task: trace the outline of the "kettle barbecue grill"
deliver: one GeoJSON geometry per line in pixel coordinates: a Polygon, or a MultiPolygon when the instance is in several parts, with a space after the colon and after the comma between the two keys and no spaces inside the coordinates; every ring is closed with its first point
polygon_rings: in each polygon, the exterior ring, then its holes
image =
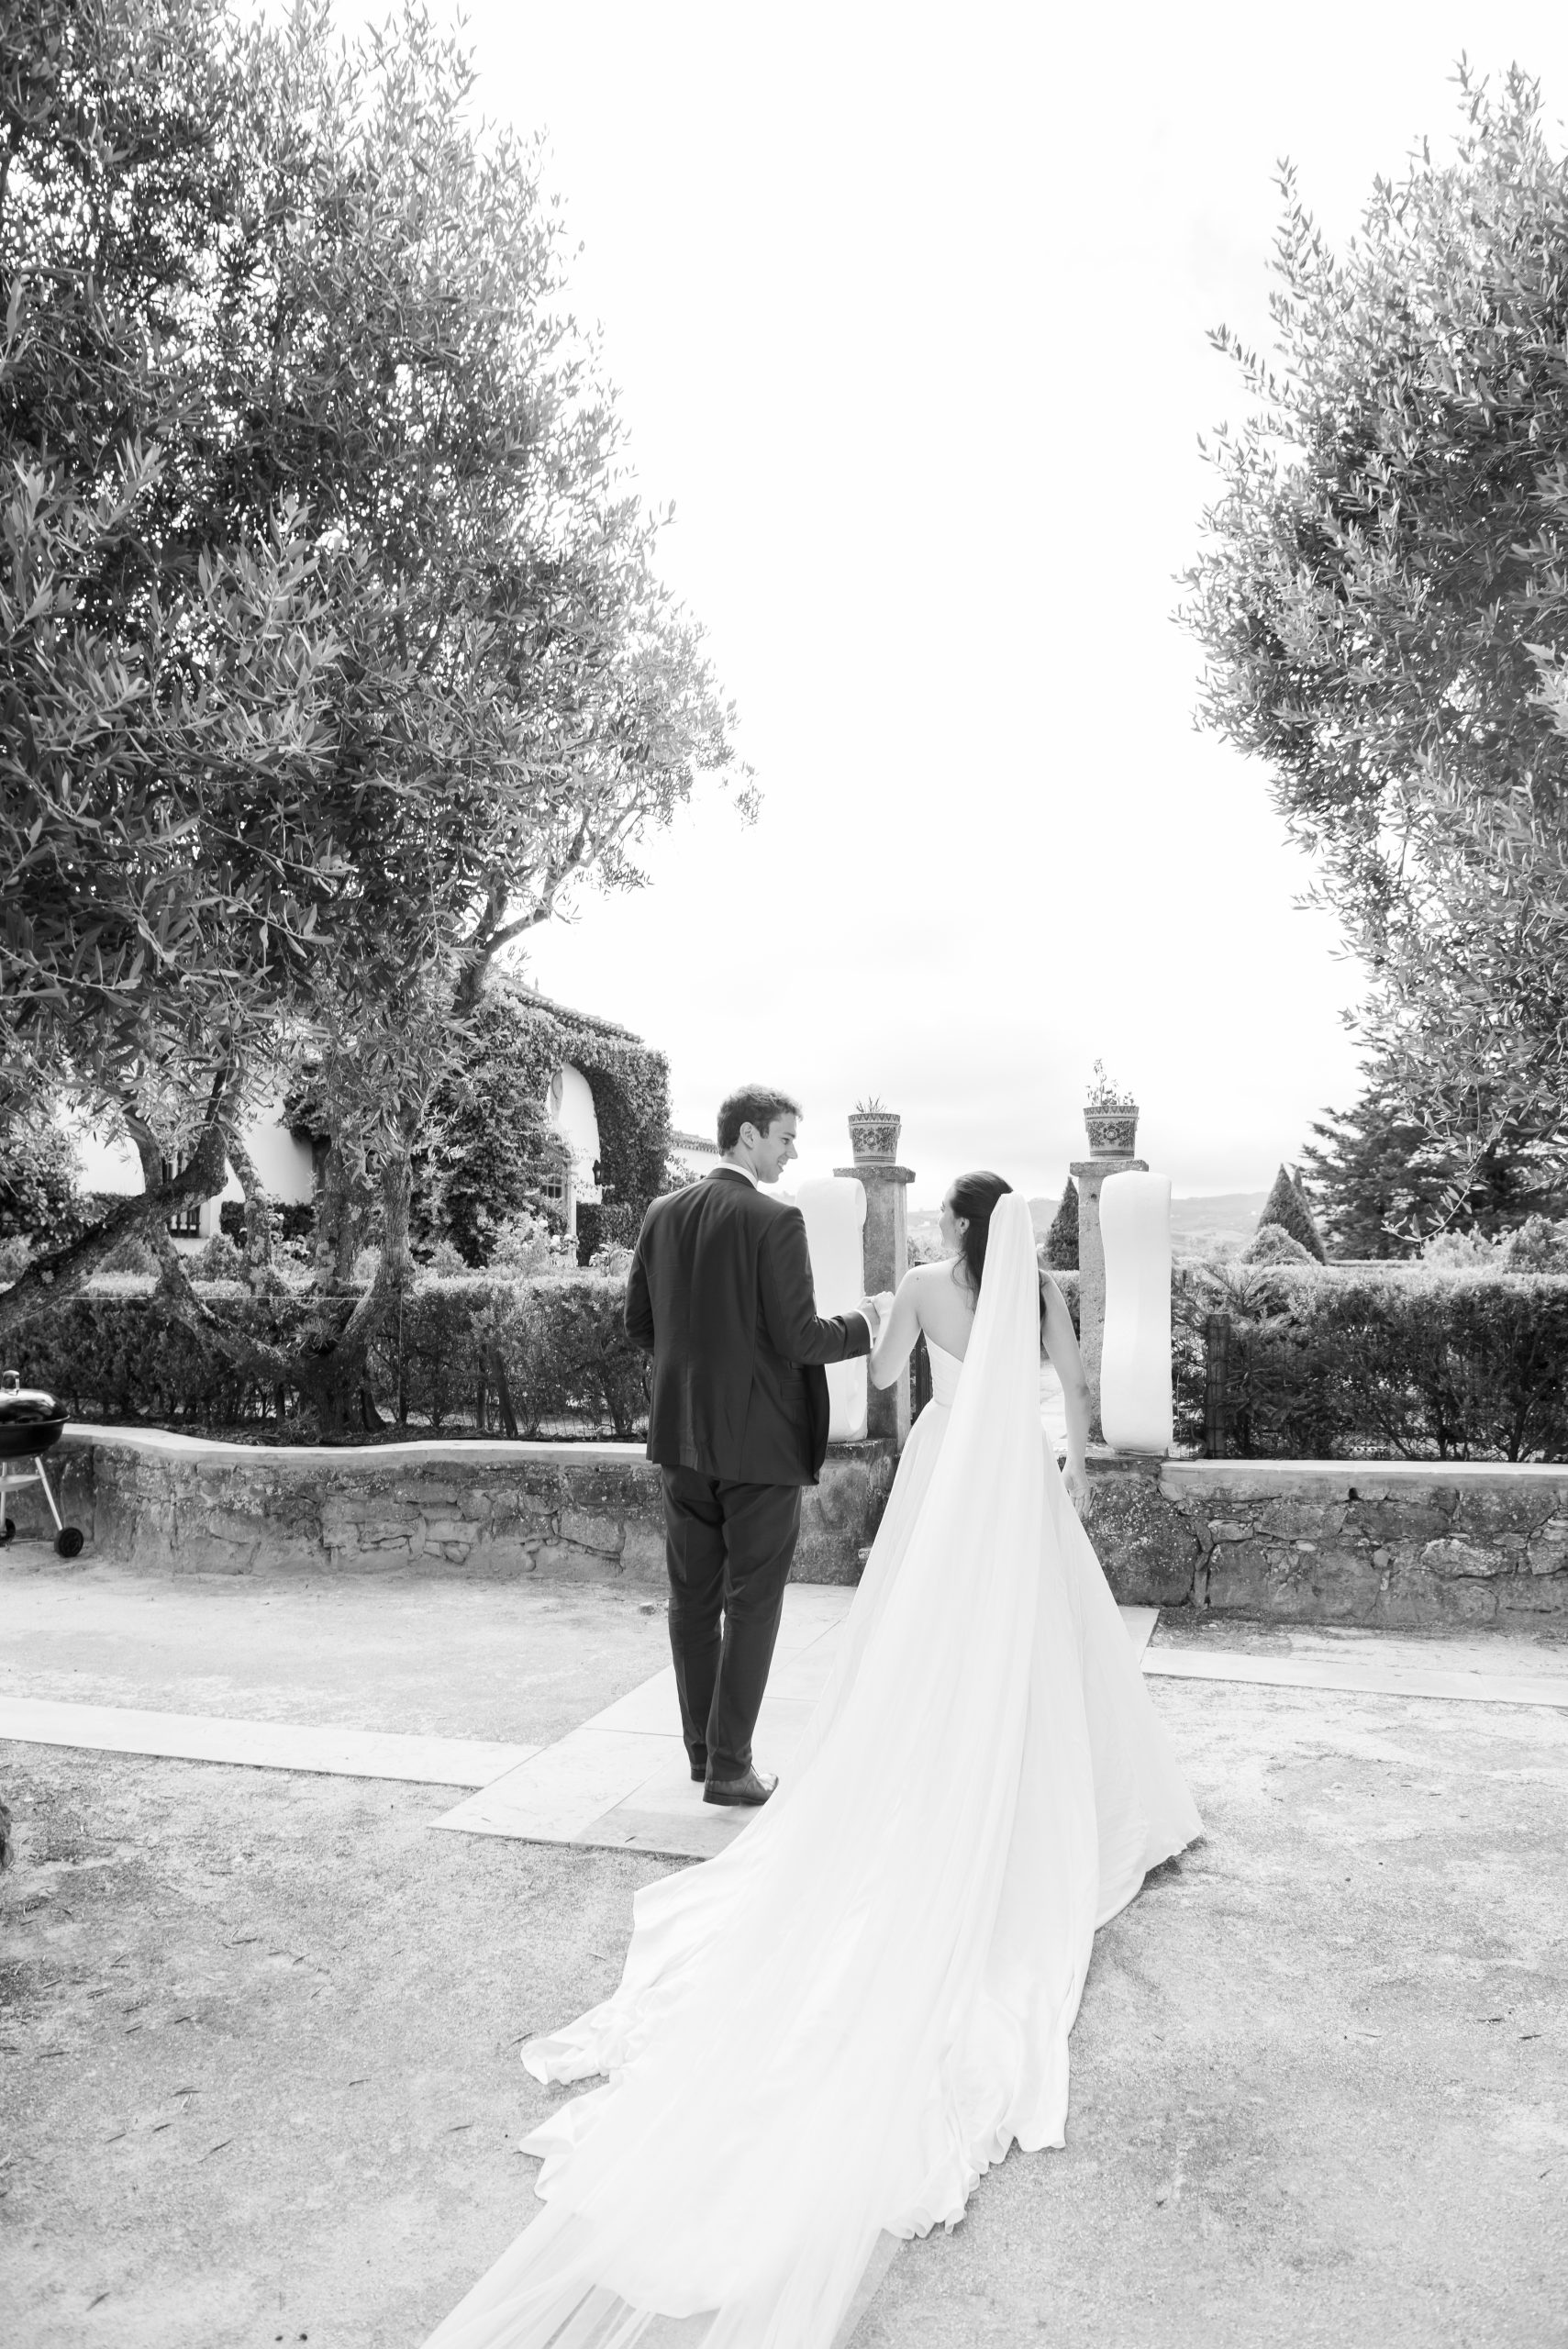
{"type": "Polygon", "coordinates": [[[61,1557],[75,1557],[83,1547],[83,1536],[78,1528],[64,1525],[40,1455],[57,1443],[66,1425],[66,1414],[59,1408],[53,1397],[40,1390],[22,1389],[17,1371],[8,1370],[0,1375],[0,1546],[13,1540],[17,1529],[6,1508],[10,1492],[30,1484],[40,1484],[56,1529],[54,1547],[61,1557]],[[9,1464],[31,1459],[30,1471],[17,1474],[9,1464]]]}

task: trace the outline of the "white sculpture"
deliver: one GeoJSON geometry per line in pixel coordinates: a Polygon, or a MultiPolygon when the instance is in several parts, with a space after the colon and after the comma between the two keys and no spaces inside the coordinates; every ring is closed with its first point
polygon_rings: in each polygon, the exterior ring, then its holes
{"type": "Polygon", "coordinates": [[[1170,1201],[1171,1179],[1156,1174],[1127,1170],[1106,1178],[1098,1203],[1105,1266],[1105,1309],[1101,1367],[1101,1421],[1106,1442],[1117,1451],[1164,1454],[1173,1442],[1170,1201]]]}
{"type": "MultiPolygon", "coordinates": [[[[805,1219],[817,1313],[826,1316],[853,1311],[864,1291],[862,1237],[866,1213],[865,1186],[853,1177],[828,1177],[801,1182],[795,1199],[805,1219]]],[[[829,1442],[858,1442],[866,1439],[868,1394],[864,1358],[827,1365],[830,1409],[829,1442]]]]}

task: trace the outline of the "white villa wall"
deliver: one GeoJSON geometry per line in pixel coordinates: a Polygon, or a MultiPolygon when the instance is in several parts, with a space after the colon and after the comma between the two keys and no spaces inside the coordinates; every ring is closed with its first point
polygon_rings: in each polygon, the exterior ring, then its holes
{"type": "MultiPolygon", "coordinates": [[[[307,1204],[314,1196],[315,1183],[312,1149],[279,1122],[280,1104],[275,1104],[254,1121],[246,1132],[246,1144],[262,1183],[272,1197],[282,1205],[307,1204]]],[[[92,1131],[74,1132],[83,1189],[93,1192],[135,1194],[142,1189],[141,1164],[132,1145],[123,1139],[113,1142],[92,1131]]],[[[203,1203],[199,1219],[199,1241],[218,1231],[222,1201],[241,1199],[244,1193],[231,1169],[219,1197],[203,1203]]]]}

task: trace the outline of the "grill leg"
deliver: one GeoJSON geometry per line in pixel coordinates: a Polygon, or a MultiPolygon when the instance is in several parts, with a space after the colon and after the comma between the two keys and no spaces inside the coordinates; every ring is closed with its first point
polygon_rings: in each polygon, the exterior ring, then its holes
{"type": "Polygon", "coordinates": [[[57,1534],[64,1532],[65,1528],[41,1460],[36,1456],[32,1464],[38,1478],[42,1486],[49,1508],[56,1528],[57,1534]]]}

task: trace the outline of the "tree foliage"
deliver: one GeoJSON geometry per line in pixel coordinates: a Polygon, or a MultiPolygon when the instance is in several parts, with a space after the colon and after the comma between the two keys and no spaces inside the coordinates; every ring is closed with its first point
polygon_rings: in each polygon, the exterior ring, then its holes
{"type": "Polygon", "coordinates": [[[1509,1126],[1475,1147],[1476,1136],[1465,1135],[1451,1148],[1440,1144],[1404,1105],[1397,1085],[1374,1071],[1362,1100],[1313,1125],[1315,1140],[1302,1151],[1306,1183],[1338,1254],[1361,1261],[1414,1255],[1429,1235],[1448,1228],[1492,1240],[1514,1230],[1531,1217],[1568,1211],[1568,1186],[1555,1152],[1530,1130],[1509,1126]]]}
{"type": "Polygon", "coordinates": [[[1273,369],[1221,331],[1216,341],[1238,361],[1253,413],[1212,450],[1222,483],[1185,609],[1207,655],[1206,722],[1267,765],[1289,831],[1319,860],[1321,890],[1373,976],[1362,1030],[1410,1120],[1448,1148],[1460,1187],[1510,1130],[1562,1144],[1568,1051],[1568,167],[1548,144],[1537,86],[1516,70],[1495,96],[1461,70],[1463,128],[1452,160],[1438,163],[1423,147],[1399,182],[1376,184],[1358,237],[1337,257],[1301,205],[1287,169],[1271,309],[1280,356],[1273,369]]]}
{"type": "MultiPolygon", "coordinates": [[[[260,1073],[306,1045],[326,1068],[338,1174],[381,1196],[384,1279],[377,1299],[317,1352],[350,1376],[370,1327],[406,1283],[410,1162],[495,958],[585,877],[634,886],[636,841],[730,761],[729,725],[690,622],[671,604],[653,566],[658,529],[627,477],[623,426],[566,302],[564,228],[528,146],[473,128],[469,64],[417,7],[360,46],[334,47],[325,0],[272,27],[220,0],[21,0],[0,29],[6,168],[0,181],[0,689],[7,748],[0,851],[25,875],[0,946],[0,1043],[36,1080],[118,1104],[150,1168],[182,1151],[184,1190],[219,1187],[260,1073]]],[[[105,1228],[0,1299],[0,1324],[65,1291],[101,1258],[105,1228]]],[[[151,1178],[140,1216],[154,1229],[173,1196],[151,1178]]]]}

